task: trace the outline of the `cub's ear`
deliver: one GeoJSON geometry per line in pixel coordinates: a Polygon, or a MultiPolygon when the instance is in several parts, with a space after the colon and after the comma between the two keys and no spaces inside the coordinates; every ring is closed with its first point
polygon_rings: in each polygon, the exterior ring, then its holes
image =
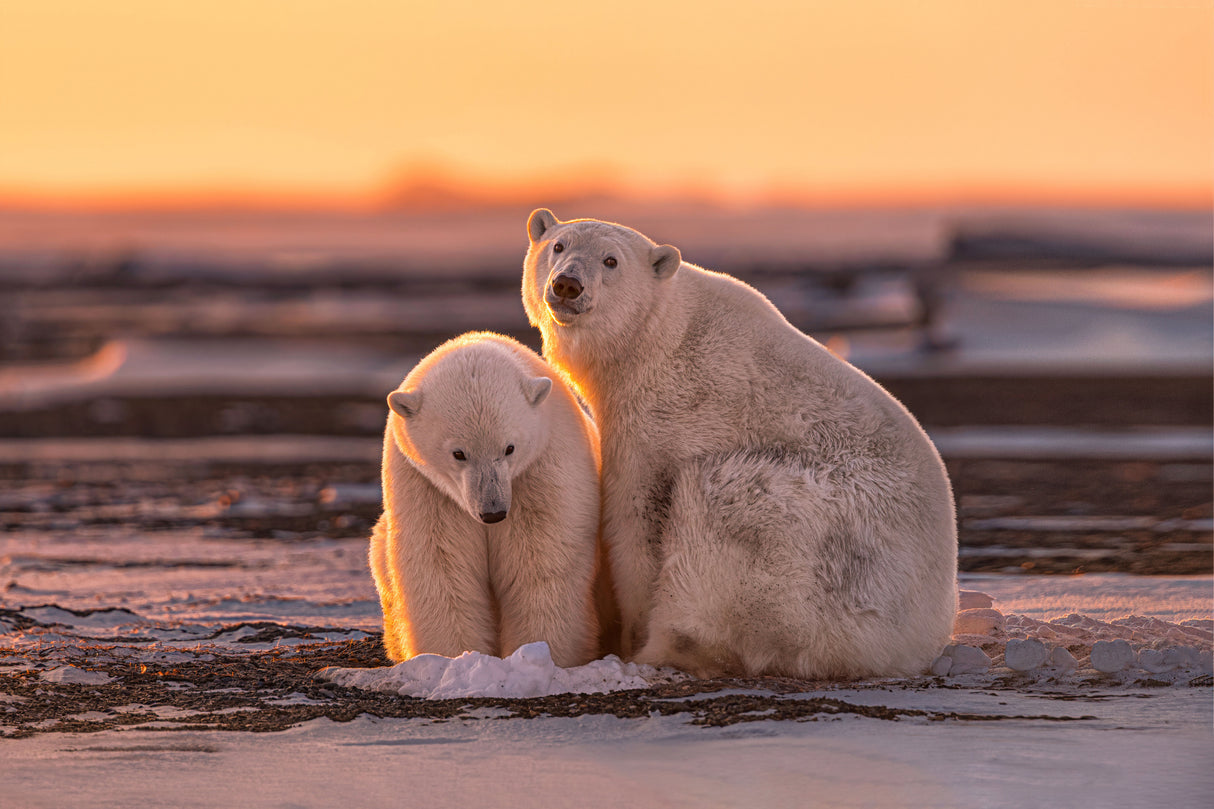
{"type": "Polygon", "coordinates": [[[539,208],[532,212],[528,220],[527,228],[530,239],[532,243],[539,241],[545,232],[560,222],[551,211],[545,208],[539,208]]]}
{"type": "Polygon", "coordinates": [[[670,245],[661,245],[652,249],[650,256],[650,262],[657,277],[661,280],[666,280],[673,276],[681,264],[681,253],[677,248],[670,245]]]}
{"type": "Polygon", "coordinates": [[[408,418],[416,415],[421,407],[422,395],[418,390],[410,391],[398,390],[388,394],[387,401],[390,409],[402,418],[408,418]]]}
{"type": "Polygon", "coordinates": [[[537,406],[545,400],[552,388],[552,379],[545,377],[535,377],[524,382],[524,393],[527,400],[532,407],[537,406]]]}

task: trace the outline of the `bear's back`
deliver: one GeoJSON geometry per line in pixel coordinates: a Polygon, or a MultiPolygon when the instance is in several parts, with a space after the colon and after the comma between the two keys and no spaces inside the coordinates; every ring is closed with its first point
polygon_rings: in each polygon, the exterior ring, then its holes
{"type": "MultiPolygon", "coordinates": [[[[679,349],[712,354],[729,367],[735,379],[747,379],[748,394],[742,407],[762,420],[786,410],[804,410],[805,421],[816,420],[825,425],[836,420],[840,431],[853,435],[897,435],[891,442],[866,441],[862,443],[891,454],[886,460],[894,464],[909,463],[931,472],[926,478],[945,485],[938,454],[919,424],[904,406],[871,377],[792,325],[761,292],[735,277],[684,263],[676,276],[673,294],[685,296],[691,301],[686,324],[680,336],[679,349]]],[[[851,452],[858,448],[849,440],[851,452]]]]}

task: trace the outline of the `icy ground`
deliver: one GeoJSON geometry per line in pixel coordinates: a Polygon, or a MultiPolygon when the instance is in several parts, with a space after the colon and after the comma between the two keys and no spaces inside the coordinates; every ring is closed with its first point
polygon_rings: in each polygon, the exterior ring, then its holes
{"type": "MultiPolygon", "coordinates": [[[[522,666],[490,660],[434,661],[428,681],[410,666],[391,667],[379,641],[379,608],[366,564],[364,527],[346,521],[354,509],[315,512],[317,507],[378,498],[377,486],[349,483],[313,491],[295,478],[232,478],[158,484],[173,468],[138,458],[122,471],[120,497],[43,474],[0,496],[0,507],[26,501],[0,536],[0,738],[0,806],[286,806],[461,805],[474,800],[509,806],[803,806],[812,803],[835,806],[1206,806],[1214,788],[1210,661],[1212,581],[1209,576],[961,574],[965,598],[953,647],[923,677],[838,684],[782,680],[682,681],[606,661],[597,666],[598,685],[616,689],[643,675],[649,688],[518,698],[520,681],[539,692],[577,690],[539,655],[522,666]]],[[[323,465],[325,476],[354,480],[334,460],[323,465]]]]}
{"type": "MultiPolygon", "coordinates": [[[[1074,613],[1048,621],[1025,615],[1007,615],[993,608],[994,597],[980,591],[962,590],[953,641],[931,665],[932,676],[962,678],[971,686],[1003,669],[1022,679],[1022,686],[1075,687],[1096,682],[1105,687],[1143,683],[1159,686],[1193,681],[1205,685],[1214,671],[1214,657],[1211,650],[1214,622],[1207,618],[1187,619],[1177,623],[1154,617],[1132,615],[1108,621],[1074,613]]],[[[318,672],[318,677],[345,686],[428,699],[493,696],[524,698],[566,693],[592,693],[637,688],[679,679],[677,672],[622,662],[614,656],[565,670],[554,665],[546,643],[526,644],[504,659],[468,651],[455,659],[425,654],[388,668],[365,669],[331,668],[318,672]]]]}
{"type": "MultiPolygon", "coordinates": [[[[537,694],[591,683],[551,667],[542,647],[525,648],[514,660],[429,658],[390,668],[375,637],[373,592],[350,571],[336,598],[316,599],[310,576],[332,576],[343,545],[335,540],[296,560],[295,586],[312,597],[284,598],[270,564],[250,570],[203,566],[189,573],[197,595],[148,581],[120,596],[126,606],[82,608],[7,602],[0,614],[0,733],[21,738],[0,740],[5,808],[80,805],[246,806],[397,805],[451,806],[486,800],[505,806],[854,806],[872,807],[1205,806],[1214,792],[1211,684],[1211,577],[963,575],[964,599],[947,671],[915,678],[835,684],[770,679],[700,683],[605,660],[591,668],[601,681],[624,674],[607,688],[650,686],[646,690],[519,699],[519,683],[537,694]],[[424,680],[431,700],[398,696],[408,684],[424,680]]],[[[119,580],[100,576],[93,591],[109,601],[119,580]]]]}

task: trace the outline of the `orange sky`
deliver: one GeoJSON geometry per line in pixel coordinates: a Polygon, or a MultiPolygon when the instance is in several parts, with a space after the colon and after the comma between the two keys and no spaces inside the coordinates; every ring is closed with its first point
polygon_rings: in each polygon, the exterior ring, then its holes
{"type": "Polygon", "coordinates": [[[0,0],[0,196],[52,199],[241,191],[256,194],[323,194],[339,201],[369,200],[413,167],[434,163],[487,184],[515,184],[534,178],[608,177],[629,189],[704,189],[747,197],[775,190],[816,199],[1023,197],[1208,202],[1214,169],[1214,2],[1149,2],[1145,0],[952,0],[827,2],[823,0],[636,0],[566,5],[484,0],[210,0],[204,3],[157,0],[0,0]]]}

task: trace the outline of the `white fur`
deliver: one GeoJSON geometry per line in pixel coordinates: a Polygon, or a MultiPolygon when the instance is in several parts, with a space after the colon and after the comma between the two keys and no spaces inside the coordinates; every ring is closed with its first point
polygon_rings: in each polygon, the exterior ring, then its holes
{"type": "Polygon", "coordinates": [[[385,643],[390,659],[400,661],[425,652],[453,656],[469,650],[504,657],[528,642],[547,641],[558,666],[581,665],[597,657],[598,622],[594,594],[600,509],[597,431],[560,375],[532,351],[505,336],[474,332],[447,342],[423,359],[388,398],[391,411],[385,432],[383,467],[384,513],[372,534],[369,557],[384,613],[385,643]],[[488,525],[481,515],[507,511],[502,520],[488,525]]]}
{"type": "Polygon", "coordinates": [[[956,529],[951,488],[937,452],[912,416],[874,381],[791,326],[759,292],[735,279],[682,262],[676,248],[658,245],[632,229],[595,220],[560,221],[543,208],[529,219],[530,245],[524,267],[523,299],[530,321],[542,331],[546,359],[566,371],[594,413],[603,445],[603,539],[609,550],[623,619],[623,650],[640,662],[684,668],[697,674],[775,674],[811,678],[907,674],[923,671],[948,641],[956,611],[956,529]],[[584,290],[574,301],[560,301],[550,283],[560,274],[576,278],[584,290]]]}

